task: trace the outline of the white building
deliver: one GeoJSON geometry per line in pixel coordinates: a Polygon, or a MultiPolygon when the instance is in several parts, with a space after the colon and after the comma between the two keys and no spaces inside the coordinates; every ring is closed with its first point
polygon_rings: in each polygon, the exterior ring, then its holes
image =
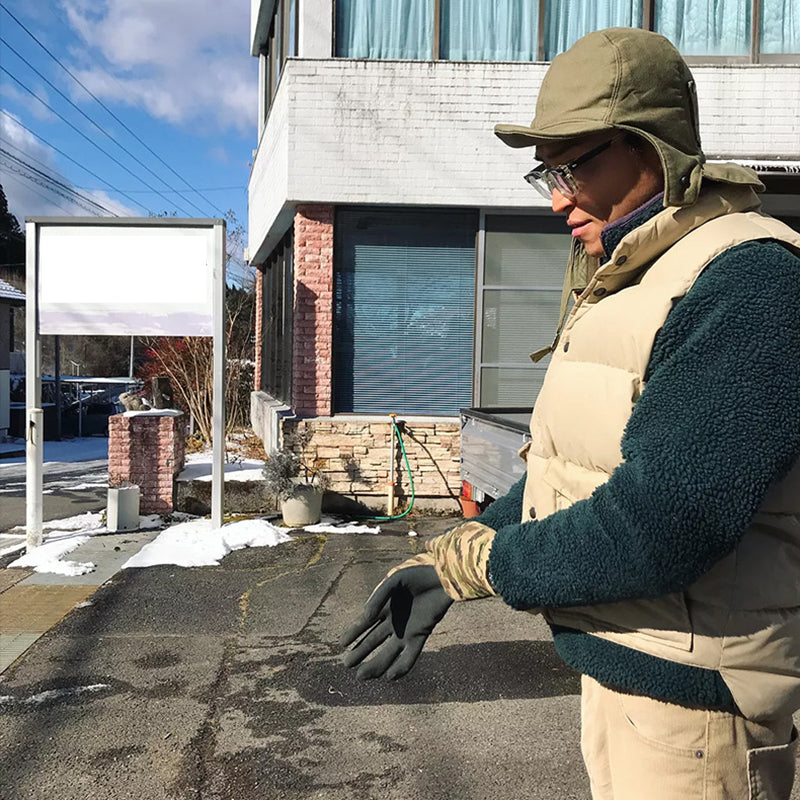
{"type": "Polygon", "coordinates": [[[798,227],[800,220],[800,5],[779,0],[632,0],[600,3],[576,0],[252,0],[252,54],[261,62],[258,140],[249,188],[250,261],[259,266],[258,373],[253,402],[253,425],[273,445],[282,413],[295,413],[314,434],[312,449],[331,471],[337,490],[354,495],[383,494],[389,462],[386,417],[392,411],[404,420],[418,495],[443,496],[458,490],[458,408],[531,406],[547,363],[532,364],[529,353],[550,343],[555,327],[569,236],[562,222],[521,176],[534,165],[533,149],[509,150],[492,133],[496,122],[530,123],[547,61],[588,31],[616,25],[650,27],[670,37],[691,63],[698,87],[703,146],[710,159],[737,159],[757,167],[769,188],[764,207],[798,227]]]}

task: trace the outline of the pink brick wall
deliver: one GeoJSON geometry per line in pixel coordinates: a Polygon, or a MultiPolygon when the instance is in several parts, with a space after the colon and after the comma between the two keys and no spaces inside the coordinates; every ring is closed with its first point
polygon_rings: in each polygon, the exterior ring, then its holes
{"type": "Polygon", "coordinates": [[[109,487],[116,487],[128,482],[140,486],[140,514],[169,513],[174,510],[174,478],[183,469],[185,458],[184,415],[120,414],[109,417],[109,487]]]}
{"type": "Polygon", "coordinates": [[[308,205],[297,205],[294,223],[294,285],[292,406],[299,415],[330,415],[332,411],[331,372],[332,361],[333,291],[333,231],[334,207],[330,205],[308,205]]]}
{"type": "Polygon", "coordinates": [[[255,363],[254,374],[254,390],[259,391],[261,387],[262,353],[263,317],[263,286],[264,274],[263,269],[259,267],[256,271],[255,304],[255,338],[254,359],[255,363]]]}

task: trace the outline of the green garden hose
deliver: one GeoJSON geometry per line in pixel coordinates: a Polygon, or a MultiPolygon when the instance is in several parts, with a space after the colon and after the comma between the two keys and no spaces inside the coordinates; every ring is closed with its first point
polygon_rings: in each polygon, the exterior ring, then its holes
{"type": "Polygon", "coordinates": [[[378,521],[391,521],[400,519],[406,516],[413,508],[415,497],[415,489],[413,477],[409,462],[400,431],[393,417],[391,422],[399,443],[408,474],[411,491],[411,499],[409,504],[405,511],[397,515],[391,516],[374,516],[370,515],[363,518],[372,519],[378,521]]]}

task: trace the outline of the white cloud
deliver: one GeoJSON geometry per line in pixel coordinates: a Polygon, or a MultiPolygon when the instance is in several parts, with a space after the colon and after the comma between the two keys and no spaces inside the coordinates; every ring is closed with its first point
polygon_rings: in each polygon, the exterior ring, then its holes
{"type": "Polygon", "coordinates": [[[4,79],[0,84],[0,96],[23,107],[34,117],[39,120],[51,122],[57,119],[57,116],[53,113],[40,101],[36,97],[51,105],[49,93],[41,84],[36,86],[32,90],[36,96],[20,89],[9,79],[4,79]]]}
{"type": "Polygon", "coordinates": [[[199,123],[205,126],[249,133],[254,124],[257,105],[257,72],[255,60],[249,54],[250,0],[237,0],[223,4],[215,0],[104,0],[62,0],[70,24],[89,52],[73,50],[78,77],[103,100],[143,106],[153,115],[172,123],[199,123]],[[96,66],[98,60],[104,61],[105,69],[96,66]]]}
{"type": "MultiPolygon", "coordinates": [[[[0,160],[3,170],[3,185],[10,211],[23,226],[25,217],[34,216],[85,216],[100,213],[99,210],[92,211],[70,198],[59,195],[32,179],[29,171],[22,168],[11,159],[0,152],[0,160]],[[29,177],[24,177],[22,173],[27,173],[29,177]]],[[[0,147],[39,170],[43,171],[69,185],[69,181],[57,172],[55,152],[37,139],[20,124],[18,118],[6,113],[0,114],[0,147]]],[[[108,210],[120,216],[137,216],[135,212],[99,190],[80,190],[81,194],[94,200],[108,210]]]]}

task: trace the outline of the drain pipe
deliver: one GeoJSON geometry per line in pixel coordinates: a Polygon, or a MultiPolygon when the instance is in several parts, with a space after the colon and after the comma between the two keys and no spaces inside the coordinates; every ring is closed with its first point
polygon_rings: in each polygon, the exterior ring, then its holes
{"type": "Polygon", "coordinates": [[[395,471],[396,449],[395,422],[396,413],[389,414],[390,420],[390,458],[389,481],[387,485],[387,517],[393,517],[395,509],[395,471]]]}

